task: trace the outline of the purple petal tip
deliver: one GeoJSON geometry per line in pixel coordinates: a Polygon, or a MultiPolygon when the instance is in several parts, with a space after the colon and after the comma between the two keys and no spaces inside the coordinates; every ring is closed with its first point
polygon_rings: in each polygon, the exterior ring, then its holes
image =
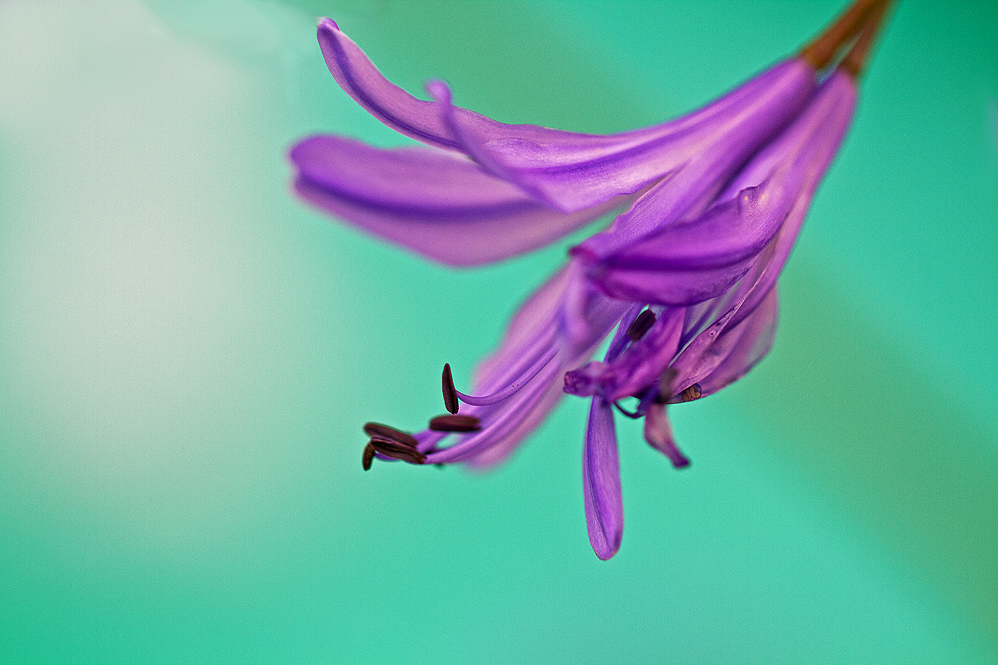
{"type": "Polygon", "coordinates": [[[335,31],[339,32],[340,30],[336,22],[330,18],[326,17],[321,19],[319,23],[319,29],[323,29],[323,28],[335,30],[335,31]]]}

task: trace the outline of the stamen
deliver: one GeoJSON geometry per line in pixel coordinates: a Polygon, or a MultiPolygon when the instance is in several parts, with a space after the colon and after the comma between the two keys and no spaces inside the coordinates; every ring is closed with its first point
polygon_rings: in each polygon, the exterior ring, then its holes
{"type": "Polygon", "coordinates": [[[429,423],[429,429],[436,431],[453,432],[470,432],[479,430],[481,427],[478,417],[467,415],[443,415],[431,419],[429,423]]]}
{"type": "MultiPolygon", "coordinates": [[[[558,349],[553,347],[532,366],[520,380],[505,388],[490,395],[480,396],[468,395],[455,390],[456,397],[466,404],[476,406],[484,406],[494,404],[505,400],[518,392],[521,388],[527,384],[557,355],[558,349]]],[[[455,409],[452,413],[457,413],[455,409]]]]}
{"type": "Polygon", "coordinates": [[[369,442],[364,449],[362,457],[362,465],[364,470],[367,471],[371,469],[372,464],[376,451],[372,443],[369,442]]]}
{"type": "Polygon", "coordinates": [[[484,428],[478,432],[474,433],[452,446],[434,453],[430,457],[431,463],[444,462],[449,463],[463,460],[498,442],[521,426],[550,387],[561,368],[557,365],[549,365],[538,377],[536,381],[531,382],[511,400],[495,408],[484,428]]]}
{"type": "Polygon", "coordinates": [[[702,395],[701,386],[697,382],[682,391],[681,397],[684,402],[692,401],[700,398],[702,395]]]}
{"type": "Polygon", "coordinates": [[[636,411],[633,412],[629,411],[623,407],[617,401],[613,402],[613,406],[616,407],[619,412],[625,416],[632,419],[639,419],[643,415],[636,411]]]}
{"type": "Polygon", "coordinates": [[[372,422],[369,422],[364,425],[363,431],[369,436],[397,442],[411,448],[415,449],[419,442],[411,435],[386,425],[372,422]]]}
{"type": "Polygon", "coordinates": [[[414,448],[401,443],[397,441],[376,436],[373,436],[369,444],[380,454],[413,464],[423,464],[425,461],[425,455],[414,448]]]}
{"type": "Polygon", "coordinates": [[[656,322],[656,317],[653,311],[649,309],[644,309],[638,316],[629,327],[626,334],[630,338],[632,342],[636,342],[641,339],[656,322]]]}
{"type": "Polygon", "coordinates": [[[447,411],[452,414],[456,414],[459,409],[458,398],[458,394],[455,388],[451,370],[449,363],[445,363],[442,374],[442,389],[444,404],[447,411]]]}

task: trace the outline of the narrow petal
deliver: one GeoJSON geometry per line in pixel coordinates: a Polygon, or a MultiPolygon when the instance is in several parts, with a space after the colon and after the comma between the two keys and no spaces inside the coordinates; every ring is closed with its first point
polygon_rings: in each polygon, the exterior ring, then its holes
{"type": "Polygon", "coordinates": [[[646,413],[644,428],[644,437],[650,445],[661,452],[668,458],[675,468],[683,468],[689,466],[690,460],[680,451],[675,442],[664,404],[653,404],[646,413]]]}
{"type": "Polygon", "coordinates": [[[607,401],[594,397],[590,412],[583,455],[583,483],[588,531],[591,544],[598,557],[604,560],[610,559],[619,550],[623,529],[623,513],[618,454],[612,408],[607,401]]]}
{"type": "Polygon", "coordinates": [[[514,186],[491,175],[463,156],[423,147],[379,149],[345,137],[321,135],[305,139],[291,149],[290,158],[299,170],[295,186],[299,195],[316,206],[375,235],[450,265],[465,266],[497,261],[538,248],[594,220],[625,201],[613,201],[603,206],[570,214],[559,213],[534,200],[514,186]]]}

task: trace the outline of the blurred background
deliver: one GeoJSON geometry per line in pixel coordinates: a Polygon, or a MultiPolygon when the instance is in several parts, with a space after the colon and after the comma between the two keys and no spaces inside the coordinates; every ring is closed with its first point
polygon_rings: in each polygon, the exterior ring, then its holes
{"type": "Polygon", "coordinates": [[[569,398],[508,464],[487,475],[387,463],[361,471],[362,423],[372,419],[414,429],[440,410],[439,370],[450,361],[461,387],[521,299],[562,260],[571,240],[498,266],[457,272],[430,264],[312,212],[289,195],[288,146],[308,132],[343,132],[383,146],[406,143],[359,108],[333,83],[314,39],[316,16],[331,15],[394,82],[418,94],[431,76],[447,78],[459,104],[504,120],[597,132],[625,130],[682,115],[793,51],[835,15],[845,0],[717,2],[290,0],[1,0],[0,5],[0,659],[4,662],[397,663],[998,663],[998,162],[998,3],[901,1],[870,66],[852,133],[822,188],[782,283],[782,325],[772,355],[742,381],[714,397],[672,409],[677,438],[694,465],[676,473],[630,423],[618,423],[627,529],[619,556],[600,563],[586,540],[580,462],[587,401],[569,398]]]}

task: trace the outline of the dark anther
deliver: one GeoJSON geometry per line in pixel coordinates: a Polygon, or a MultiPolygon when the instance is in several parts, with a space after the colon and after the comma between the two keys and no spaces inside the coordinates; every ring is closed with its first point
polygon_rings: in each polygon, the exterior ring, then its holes
{"type": "Polygon", "coordinates": [[[389,426],[378,423],[369,422],[365,424],[363,430],[369,436],[397,442],[411,448],[415,448],[418,444],[417,440],[409,434],[396,429],[389,426]]]}
{"type": "Polygon", "coordinates": [[[697,382],[682,391],[681,397],[684,402],[692,401],[700,398],[702,395],[701,386],[697,382]]]}
{"type": "Polygon", "coordinates": [[[455,432],[470,432],[480,430],[480,422],[477,417],[468,415],[443,415],[431,419],[429,423],[429,428],[436,431],[455,432]]]}
{"type": "Polygon", "coordinates": [[[364,449],[362,459],[362,465],[364,470],[367,471],[371,468],[376,450],[372,443],[369,442],[364,449]]]}
{"type": "Polygon", "coordinates": [[[445,363],[442,374],[442,389],[445,408],[449,413],[454,414],[458,413],[459,407],[457,393],[454,384],[451,369],[449,363],[445,363]]]}
{"type": "Polygon", "coordinates": [[[628,329],[626,335],[634,342],[640,340],[656,322],[656,315],[649,309],[644,309],[631,324],[628,329]]]}
{"type": "Polygon", "coordinates": [[[662,404],[667,403],[672,396],[672,384],[678,372],[672,367],[666,369],[660,377],[658,384],[658,394],[654,401],[658,404],[662,404]]]}
{"type": "Polygon", "coordinates": [[[378,453],[413,464],[423,464],[425,461],[425,455],[414,448],[390,439],[385,439],[374,435],[369,443],[378,453]]]}

